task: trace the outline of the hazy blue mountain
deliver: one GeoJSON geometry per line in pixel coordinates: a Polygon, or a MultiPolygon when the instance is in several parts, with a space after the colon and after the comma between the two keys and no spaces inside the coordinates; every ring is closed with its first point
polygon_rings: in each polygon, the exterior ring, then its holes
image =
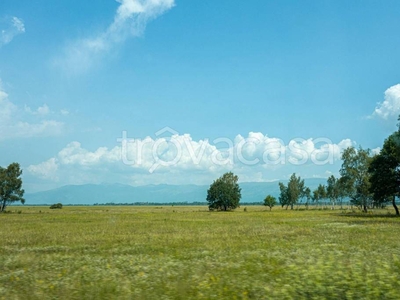
{"type": "MultiPolygon", "coordinates": [[[[207,191],[209,185],[197,186],[199,185],[150,185],[134,187],[134,186],[119,184],[100,184],[98,185],[90,184],[84,185],[70,185],[51,190],[28,194],[25,197],[27,205],[32,204],[53,204],[59,202],[63,204],[92,204],[97,203],[101,204],[108,203],[132,203],[139,202],[150,203],[195,202],[205,202],[207,191]]],[[[278,180],[277,182],[261,182],[239,183],[242,190],[242,203],[251,202],[261,202],[268,193],[278,198],[279,194],[278,180]]],[[[326,179],[315,178],[305,180],[306,185],[312,190],[316,188],[320,183],[326,184],[326,179]]]]}

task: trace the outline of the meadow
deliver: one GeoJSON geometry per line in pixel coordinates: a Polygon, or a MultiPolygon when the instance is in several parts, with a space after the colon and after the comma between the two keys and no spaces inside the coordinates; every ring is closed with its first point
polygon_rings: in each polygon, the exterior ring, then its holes
{"type": "Polygon", "coordinates": [[[400,247],[399,239],[400,221],[389,208],[368,214],[346,210],[283,210],[277,207],[270,211],[260,206],[242,207],[233,212],[209,212],[206,206],[188,207],[165,206],[159,207],[112,206],[76,207],[65,207],[59,210],[51,210],[47,207],[11,207],[12,213],[0,215],[1,228],[0,251],[0,299],[400,299],[400,247]]]}

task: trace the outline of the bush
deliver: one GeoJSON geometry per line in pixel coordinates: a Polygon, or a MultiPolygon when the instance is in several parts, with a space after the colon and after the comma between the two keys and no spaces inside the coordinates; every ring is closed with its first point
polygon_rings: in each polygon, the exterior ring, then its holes
{"type": "Polygon", "coordinates": [[[62,204],[60,203],[56,203],[58,204],[54,204],[50,206],[50,209],[62,209],[62,204]]]}

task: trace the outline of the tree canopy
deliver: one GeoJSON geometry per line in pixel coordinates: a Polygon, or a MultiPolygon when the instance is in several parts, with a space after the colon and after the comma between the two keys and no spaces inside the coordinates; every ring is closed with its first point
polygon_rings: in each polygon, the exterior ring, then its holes
{"type": "Polygon", "coordinates": [[[275,206],[277,202],[276,203],[276,198],[270,195],[268,195],[264,200],[264,206],[268,206],[270,208],[270,212],[274,206],[275,206]]]}
{"type": "Polygon", "coordinates": [[[378,205],[381,205],[386,202],[391,201],[397,215],[400,214],[395,202],[396,197],[400,197],[400,132],[398,131],[388,137],[385,141],[382,150],[378,155],[374,156],[368,170],[370,173],[370,192],[372,193],[374,202],[378,205]]]}
{"type": "Polygon", "coordinates": [[[361,148],[357,149],[350,147],[345,149],[342,155],[343,162],[340,171],[340,173],[343,179],[343,190],[346,196],[350,198],[352,203],[361,207],[366,212],[371,198],[371,194],[369,190],[370,185],[368,168],[372,158],[370,154],[370,150],[361,148]]]}
{"type": "Polygon", "coordinates": [[[332,209],[334,209],[336,204],[338,201],[342,202],[342,200],[345,196],[343,184],[343,178],[334,178],[336,177],[332,175],[328,178],[327,182],[326,191],[326,197],[329,198],[332,205],[332,209]]]}
{"type": "Polygon", "coordinates": [[[319,184],[317,188],[313,191],[313,194],[312,199],[317,205],[318,207],[319,201],[325,199],[327,196],[327,194],[325,185],[321,184],[319,184]]]}
{"type": "Polygon", "coordinates": [[[223,211],[232,210],[238,207],[240,202],[241,196],[241,189],[238,183],[238,176],[234,175],[231,171],[223,175],[212,183],[209,188],[207,192],[207,200],[209,204],[209,210],[221,210],[223,211]]]}
{"type": "Polygon", "coordinates": [[[21,180],[22,171],[18,163],[12,163],[6,168],[0,167],[0,212],[3,212],[5,210],[6,206],[14,202],[19,202],[19,200],[22,204],[26,203],[24,197],[23,199],[24,191],[22,188],[22,178],[21,180]]]}
{"type": "Polygon", "coordinates": [[[286,206],[286,210],[289,206],[293,209],[293,206],[297,203],[300,198],[306,196],[307,192],[307,191],[304,185],[304,180],[302,180],[300,176],[298,178],[295,173],[293,173],[290,178],[288,183],[286,187],[281,181],[279,184],[280,192],[279,201],[282,207],[286,206]]]}

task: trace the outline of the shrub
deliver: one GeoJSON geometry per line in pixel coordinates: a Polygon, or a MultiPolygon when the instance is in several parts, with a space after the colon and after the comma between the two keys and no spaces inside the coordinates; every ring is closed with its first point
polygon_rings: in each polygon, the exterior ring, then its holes
{"type": "Polygon", "coordinates": [[[50,206],[50,209],[62,209],[62,204],[60,203],[56,203],[58,204],[54,204],[50,206]]]}

